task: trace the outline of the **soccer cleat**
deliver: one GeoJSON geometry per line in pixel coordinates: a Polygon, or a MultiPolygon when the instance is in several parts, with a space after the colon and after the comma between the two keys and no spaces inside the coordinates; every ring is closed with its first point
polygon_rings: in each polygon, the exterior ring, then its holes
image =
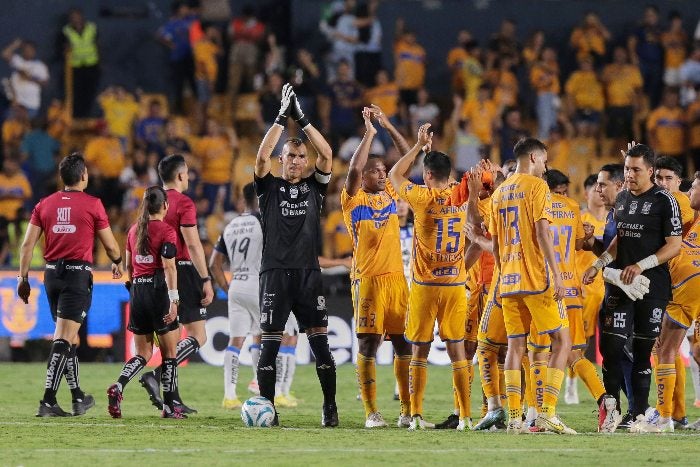
{"type": "Polygon", "coordinates": [[[278,413],[276,411],[273,420],[270,425],[272,427],[276,427],[280,426],[279,421],[278,413]]]}
{"type": "Polygon", "coordinates": [[[683,417],[680,419],[673,419],[673,423],[675,431],[676,430],[683,430],[688,429],[689,423],[687,417],[683,417]]]}
{"type": "Polygon", "coordinates": [[[566,379],[564,400],[567,405],[579,404],[578,388],[577,383],[577,379],[567,376],[566,379]]]}
{"type": "Polygon", "coordinates": [[[224,398],[222,402],[222,408],[229,410],[231,410],[238,409],[242,407],[242,403],[238,398],[230,399],[224,398]]]}
{"type": "Polygon", "coordinates": [[[153,371],[149,371],[144,373],[139,379],[141,386],[147,391],[150,400],[153,405],[159,410],[163,410],[163,401],[160,395],[160,384],[153,371]]]}
{"type": "Polygon", "coordinates": [[[623,418],[617,409],[617,401],[613,396],[607,395],[603,395],[599,407],[598,432],[605,433],[613,433],[619,426],[623,418]]]}
{"type": "Polygon", "coordinates": [[[197,414],[198,412],[196,409],[189,407],[182,402],[180,401],[175,400],[173,404],[173,408],[177,409],[183,414],[197,414]]]}
{"type": "Polygon", "coordinates": [[[460,419],[456,428],[457,431],[471,431],[473,427],[471,418],[463,418],[465,419],[460,419]]]}
{"type": "Polygon", "coordinates": [[[95,403],[94,397],[86,393],[83,399],[77,399],[72,402],[72,411],[74,416],[82,415],[86,413],[88,409],[94,407],[95,403]]]}
{"type": "Polygon", "coordinates": [[[383,418],[380,412],[371,412],[367,417],[365,424],[365,428],[380,428],[387,427],[387,424],[383,418]]]}
{"type": "Polygon", "coordinates": [[[630,433],[665,433],[674,432],[674,420],[670,417],[661,417],[657,409],[647,410],[644,416],[639,415],[637,420],[630,429],[630,433]]]}
{"type": "Polygon", "coordinates": [[[66,412],[56,403],[52,405],[47,403],[41,400],[39,406],[36,417],[70,417],[71,413],[66,412]]]}
{"type": "Polygon", "coordinates": [[[445,421],[441,422],[442,423],[435,424],[435,429],[456,429],[458,426],[460,421],[458,415],[454,414],[450,414],[445,421]]]}
{"type": "Polygon", "coordinates": [[[276,396],[274,401],[275,405],[280,407],[287,408],[294,408],[298,406],[298,403],[295,398],[292,398],[283,394],[279,394],[281,395],[276,396]]]}
{"type": "Polygon", "coordinates": [[[322,414],[321,425],[324,427],[338,427],[339,423],[338,413],[336,404],[331,404],[325,405],[325,403],[322,410],[322,414]]]}
{"type": "Polygon", "coordinates": [[[397,423],[398,428],[406,428],[410,427],[411,419],[410,415],[408,415],[400,414],[397,423]]]}
{"type": "Polygon", "coordinates": [[[522,432],[528,434],[545,433],[547,430],[541,427],[537,426],[536,421],[536,415],[534,419],[527,419],[523,421],[522,428],[522,432]]]}
{"type": "Polygon", "coordinates": [[[629,429],[630,433],[643,433],[645,428],[644,424],[654,424],[657,420],[660,415],[656,409],[648,406],[644,414],[638,414],[635,419],[630,422],[630,427],[629,429]]]}
{"type": "Polygon", "coordinates": [[[259,395],[260,393],[258,383],[256,379],[250,381],[247,388],[249,392],[255,395],[259,395]]]}
{"type": "Polygon", "coordinates": [[[536,420],[536,426],[545,430],[553,432],[559,434],[577,434],[576,431],[568,427],[561,421],[557,415],[549,417],[543,414],[539,414],[536,420]]]}
{"type": "Polygon", "coordinates": [[[171,409],[167,404],[164,404],[161,416],[161,418],[176,419],[184,419],[188,418],[186,414],[182,411],[182,405],[175,405],[175,403],[171,409]]]}
{"type": "Polygon", "coordinates": [[[506,414],[503,408],[500,407],[492,411],[487,412],[486,416],[475,425],[473,429],[475,431],[487,430],[498,423],[498,422],[505,423],[506,419],[506,414]]]}
{"type": "Polygon", "coordinates": [[[393,397],[393,400],[398,401],[400,400],[400,397],[398,393],[395,393],[393,397]]]}
{"type": "Polygon", "coordinates": [[[700,419],[698,420],[688,425],[687,425],[686,429],[691,430],[700,430],[700,419]]]}
{"type": "Polygon", "coordinates": [[[633,422],[634,421],[632,416],[631,413],[627,412],[622,418],[621,422],[618,424],[617,428],[620,429],[630,429],[631,426],[633,422]]]}
{"type": "Polygon", "coordinates": [[[414,415],[412,418],[408,428],[409,431],[415,431],[435,428],[434,424],[424,421],[421,415],[414,415]]]}
{"type": "Polygon", "coordinates": [[[507,424],[506,431],[509,434],[518,434],[522,433],[523,429],[523,421],[519,418],[513,418],[515,419],[510,419],[507,424]]]}
{"type": "Polygon", "coordinates": [[[123,396],[117,384],[114,384],[109,387],[107,391],[108,401],[108,411],[112,418],[121,418],[122,415],[120,407],[120,404],[123,399],[123,396]]]}

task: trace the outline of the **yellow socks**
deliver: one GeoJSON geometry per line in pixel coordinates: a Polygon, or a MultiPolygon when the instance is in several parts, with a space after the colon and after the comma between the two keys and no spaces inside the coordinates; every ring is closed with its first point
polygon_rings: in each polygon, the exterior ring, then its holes
{"type": "Polygon", "coordinates": [[[499,395],[499,388],[500,370],[497,362],[498,356],[498,348],[487,343],[479,342],[477,349],[477,357],[479,364],[479,369],[481,376],[481,383],[484,394],[487,399],[499,395]]]}
{"type": "Polygon", "coordinates": [[[409,366],[411,359],[411,355],[394,355],[394,373],[398,386],[399,398],[401,402],[401,415],[410,415],[410,402],[409,379],[409,366]]]}
{"type": "Polygon", "coordinates": [[[531,378],[529,357],[526,354],[523,358],[522,362],[524,382],[525,385],[522,396],[525,400],[525,404],[529,407],[536,407],[534,387],[533,386],[531,378]]]}
{"type": "Polygon", "coordinates": [[[375,359],[366,357],[362,354],[358,354],[357,359],[357,374],[361,397],[365,408],[366,416],[373,412],[377,412],[376,395],[376,370],[375,359]]]}
{"type": "Polygon", "coordinates": [[[547,374],[541,411],[548,417],[552,417],[556,412],[556,407],[560,390],[564,376],[564,371],[554,368],[547,368],[547,374]]]}
{"type": "Polygon", "coordinates": [[[672,417],[677,420],[679,420],[686,416],[685,394],[686,376],[686,369],[680,356],[678,354],[674,362],[676,373],[676,380],[674,385],[673,398],[673,412],[672,417]]]}
{"type": "Polygon", "coordinates": [[[499,373],[498,393],[499,393],[502,405],[506,405],[505,404],[507,398],[506,393],[506,386],[504,368],[504,363],[498,363],[497,366],[499,373]]]}
{"type": "Polygon", "coordinates": [[[530,378],[532,386],[532,396],[534,400],[534,405],[532,406],[537,408],[538,412],[542,412],[542,407],[544,403],[544,396],[546,387],[548,370],[547,372],[547,366],[548,362],[546,360],[542,361],[534,361],[530,362],[530,378]]]}
{"type": "Polygon", "coordinates": [[[466,360],[455,362],[452,363],[453,375],[453,385],[455,389],[455,393],[458,400],[460,412],[459,415],[460,419],[469,417],[471,416],[470,397],[469,370],[470,362],[466,360]]]}
{"type": "Polygon", "coordinates": [[[506,395],[508,402],[509,412],[509,419],[520,419],[522,413],[521,408],[521,370],[504,370],[505,388],[506,395]]]}
{"type": "Polygon", "coordinates": [[[423,401],[427,380],[427,359],[413,358],[410,360],[409,371],[410,403],[412,416],[422,415],[423,411],[423,401]]]}
{"type": "Polygon", "coordinates": [[[575,375],[581,379],[593,397],[595,401],[598,401],[603,394],[605,394],[605,389],[601,380],[593,363],[584,357],[582,357],[573,362],[571,368],[575,375]]]}
{"type": "Polygon", "coordinates": [[[657,403],[656,407],[661,417],[671,417],[673,410],[673,396],[676,379],[676,369],[674,363],[668,364],[656,364],[656,371],[657,397],[657,403]]]}

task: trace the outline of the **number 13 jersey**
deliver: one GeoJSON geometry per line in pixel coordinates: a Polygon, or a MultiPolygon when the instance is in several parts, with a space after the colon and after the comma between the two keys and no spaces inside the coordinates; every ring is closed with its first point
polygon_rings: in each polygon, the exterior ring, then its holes
{"type": "Polygon", "coordinates": [[[408,202],[414,213],[414,228],[412,274],[413,282],[426,285],[465,285],[467,275],[464,265],[464,249],[465,241],[463,230],[466,219],[466,204],[461,206],[449,206],[448,202],[451,192],[451,188],[440,190],[405,182],[400,186],[400,196],[408,202]]]}
{"type": "Polygon", "coordinates": [[[215,249],[226,256],[229,260],[231,275],[231,281],[230,290],[239,293],[254,295],[258,296],[259,282],[263,243],[263,236],[259,214],[245,213],[231,220],[216,243],[215,249]]]}
{"type": "Polygon", "coordinates": [[[514,174],[501,184],[492,197],[491,214],[489,232],[498,238],[498,248],[500,261],[501,277],[499,288],[502,296],[518,294],[533,294],[542,293],[550,287],[550,271],[536,237],[535,222],[545,218],[551,225],[552,219],[551,209],[552,205],[551,194],[546,183],[543,179],[527,174],[514,174]]]}

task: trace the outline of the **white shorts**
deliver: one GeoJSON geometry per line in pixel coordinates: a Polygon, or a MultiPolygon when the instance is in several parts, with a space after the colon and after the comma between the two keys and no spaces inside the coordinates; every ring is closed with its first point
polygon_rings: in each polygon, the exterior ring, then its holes
{"type": "Polygon", "coordinates": [[[228,302],[228,313],[230,337],[244,337],[249,334],[254,336],[261,335],[259,298],[257,295],[238,293],[229,293],[228,302]]]}
{"type": "Polygon", "coordinates": [[[291,336],[296,336],[299,332],[299,327],[296,318],[293,313],[290,313],[284,329],[284,334],[291,336]]]}

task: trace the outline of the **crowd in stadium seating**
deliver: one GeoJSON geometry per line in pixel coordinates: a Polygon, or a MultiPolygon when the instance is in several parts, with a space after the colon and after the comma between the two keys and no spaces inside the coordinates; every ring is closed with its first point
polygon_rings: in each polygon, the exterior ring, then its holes
{"type": "MultiPolygon", "coordinates": [[[[452,50],[427,52],[421,45],[421,30],[409,28],[402,18],[396,19],[393,46],[376,14],[381,2],[331,1],[326,4],[319,27],[328,44],[326,55],[278,41],[274,30],[259,19],[251,5],[227,22],[202,19],[196,2],[174,1],[171,17],[155,35],[169,53],[171,89],[167,95],[128,90],[102,77],[104,89],[97,95],[99,53],[109,53],[107,47],[97,50],[97,25],[73,10],[63,31],[73,76],[73,102],[55,100],[42,104],[41,89],[51,78],[31,38],[14,41],[1,52],[13,71],[3,87],[11,105],[2,125],[3,164],[0,181],[0,266],[17,266],[16,252],[33,203],[56,188],[56,159],[73,150],[84,152],[91,176],[89,191],[102,199],[121,244],[145,188],[158,182],[155,167],[164,154],[184,153],[195,174],[188,193],[196,200],[203,242],[210,247],[233,212],[240,208],[240,190],[251,180],[256,151],[262,134],[276,117],[282,84],[290,81],[308,117],[329,138],[335,151],[334,176],[325,211],[324,255],[340,258],[353,250],[339,208],[339,193],[348,161],[362,135],[361,107],[376,103],[408,137],[422,124],[430,121],[436,129],[435,145],[449,151],[458,170],[466,170],[482,157],[501,162],[511,158],[514,142],[524,135],[535,135],[548,143],[550,165],[570,175],[572,196],[582,201],[583,180],[603,164],[618,159],[619,150],[631,139],[647,141],[661,154],[679,157],[687,171],[700,167],[700,30],[692,34],[683,27],[696,20],[672,11],[664,22],[655,6],[646,7],[633,34],[624,36],[609,30],[595,12],[589,12],[572,28],[569,44],[552,44],[543,30],[531,31],[521,45],[517,23],[507,18],[491,37],[476,37],[466,29],[459,32],[452,50]],[[446,59],[452,80],[440,89],[426,90],[426,61],[441,62],[446,59]],[[394,47],[394,64],[382,62],[382,48],[394,47]],[[97,103],[100,119],[86,118],[97,103]],[[575,67],[562,57],[575,57],[575,67]]],[[[400,157],[381,128],[372,152],[385,155],[389,165],[400,157]]],[[[96,262],[106,264],[109,260],[101,253],[96,262]]]]}

